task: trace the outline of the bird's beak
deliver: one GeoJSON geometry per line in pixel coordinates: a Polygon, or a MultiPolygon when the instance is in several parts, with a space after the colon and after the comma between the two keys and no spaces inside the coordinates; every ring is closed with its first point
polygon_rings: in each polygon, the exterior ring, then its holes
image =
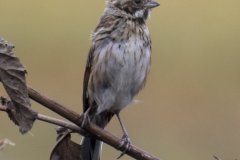
{"type": "Polygon", "coordinates": [[[154,8],[160,5],[159,3],[153,0],[151,0],[147,3],[146,4],[145,6],[149,8],[154,8]]]}

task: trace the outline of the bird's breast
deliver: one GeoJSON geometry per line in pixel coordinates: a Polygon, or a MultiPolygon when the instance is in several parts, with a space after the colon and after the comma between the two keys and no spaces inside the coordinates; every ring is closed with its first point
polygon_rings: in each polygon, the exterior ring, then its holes
{"type": "Polygon", "coordinates": [[[103,43],[101,44],[96,44],[99,48],[95,50],[93,63],[92,74],[90,80],[90,94],[102,109],[100,110],[120,110],[127,106],[132,101],[135,96],[143,87],[150,69],[151,49],[151,42],[148,30],[144,31],[146,33],[139,33],[138,35],[136,29],[134,33],[126,32],[125,36],[119,34],[119,40],[116,40],[115,37],[117,33],[113,33],[106,38],[100,41],[94,43],[103,43]]]}

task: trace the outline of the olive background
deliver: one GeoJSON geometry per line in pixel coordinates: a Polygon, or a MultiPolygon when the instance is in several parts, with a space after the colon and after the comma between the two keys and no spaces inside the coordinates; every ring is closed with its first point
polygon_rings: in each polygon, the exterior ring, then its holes
{"type": "MultiPolygon", "coordinates": [[[[138,102],[123,110],[121,115],[133,144],[164,160],[214,160],[213,155],[225,160],[231,160],[240,159],[240,62],[240,1],[206,0],[197,1],[187,0],[156,0],[162,5],[152,10],[151,19],[147,22],[152,38],[152,67],[146,86],[136,98],[138,102]]],[[[0,37],[4,38],[15,45],[14,53],[27,68],[27,84],[79,113],[82,113],[82,101],[83,77],[87,55],[91,44],[90,35],[95,28],[105,7],[105,1],[61,0],[20,0],[1,0],[0,13],[0,37]]],[[[36,121],[32,130],[23,136],[18,132],[18,128],[9,119],[6,113],[0,112],[0,139],[7,138],[14,142],[16,146],[7,146],[0,154],[0,159],[9,160],[42,160],[48,159],[57,137],[55,130],[57,126],[38,121],[36,121]]],[[[104,143],[102,156],[104,160],[110,160],[115,159],[119,156],[120,152],[104,143]]],[[[123,136],[117,117],[114,117],[106,129],[119,137],[123,136]]],[[[32,107],[40,113],[62,119],[61,117],[32,101],[32,107]]],[[[82,137],[74,133],[72,140],[79,143],[82,137]]],[[[2,86],[0,85],[0,95],[7,95],[2,86]]],[[[128,160],[133,159],[125,155],[121,160],[128,160]]]]}

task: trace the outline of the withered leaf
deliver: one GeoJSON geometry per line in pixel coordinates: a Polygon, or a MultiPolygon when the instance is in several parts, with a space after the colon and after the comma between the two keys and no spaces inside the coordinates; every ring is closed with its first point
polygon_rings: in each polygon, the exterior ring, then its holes
{"type": "Polygon", "coordinates": [[[5,140],[0,140],[0,151],[3,150],[6,145],[9,144],[13,146],[16,145],[8,139],[3,139],[5,140]]]}
{"type": "Polygon", "coordinates": [[[59,126],[56,130],[58,134],[57,141],[57,143],[52,152],[50,158],[50,160],[82,160],[81,156],[80,155],[81,149],[81,145],[80,145],[76,143],[71,141],[71,134],[70,134],[72,131],[68,129],[60,127],[59,126]]]}
{"type": "Polygon", "coordinates": [[[20,126],[19,125],[19,123],[17,119],[16,118],[16,110],[14,105],[12,101],[10,100],[5,96],[0,96],[0,104],[8,108],[7,109],[6,111],[9,117],[15,124],[16,125],[20,126]]]}
{"type": "Polygon", "coordinates": [[[8,42],[2,38],[0,36],[0,79],[2,82],[5,89],[12,101],[16,114],[15,118],[19,123],[19,131],[23,134],[29,131],[32,127],[35,120],[37,116],[37,112],[33,109],[31,107],[30,101],[27,90],[25,74],[27,73],[25,68],[20,61],[14,54],[12,50],[14,47],[14,45],[8,42]]]}
{"type": "Polygon", "coordinates": [[[14,124],[19,126],[19,122],[17,118],[16,109],[16,108],[12,101],[11,100],[8,104],[7,113],[9,117],[14,123],[14,124]]]}

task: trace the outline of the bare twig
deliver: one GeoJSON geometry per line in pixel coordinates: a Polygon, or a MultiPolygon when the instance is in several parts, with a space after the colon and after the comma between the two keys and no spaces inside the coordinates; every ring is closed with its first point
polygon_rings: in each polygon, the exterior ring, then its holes
{"type": "MultiPolygon", "coordinates": [[[[75,124],[79,126],[81,126],[82,122],[82,119],[79,119],[79,114],[62,105],[56,101],[51,99],[48,97],[42,94],[36,90],[29,86],[28,87],[28,91],[30,98],[62,116],[75,124]]],[[[104,142],[113,147],[116,148],[121,145],[121,139],[102,129],[92,123],[90,123],[90,127],[88,122],[85,122],[84,126],[84,130],[85,129],[97,137],[104,142]]],[[[132,145],[131,149],[126,152],[126,154],[136,159],[141,160],[160,160],[160,159],[141,149],[133,145],[132,145]]],[[[124,147],[119,148],[120,151],[124,151],[126,149],[126,145],[122,146],[124,147]]]]}
{"type": "MultiPolygon", "coordinates": [[[[74,131],[75,132],[80,133],[78,134],[84,135],[86,134],[80,127],[70,122],[65,121],[51,117],[45,115],[39,114],[38,115],[37,119],[41,121],[47,122],[53,124],[67,128],[68,128],[74,131]]],[[[0,111],[4,111],[7,112],[7,107],[1,104],[0,105],[0,111]]]]}
{"type": "MultiPolygon", "coordinates": [[[[56,101],[46,96],[29,86],[28,85],[28,89],[29,97],[35,101],[39,103],[58,114],[72,122],[72,123],[67,122],[50,117],[45,116],[40,114],[38,114],[38,119],[44,121],[66,127],[81,133],[78,126],[81,126],[82,122],[82,119],[79,119],[79,114],[62,105],[56,101]]],[[[84,125],[84,129],[88,131],[92,134],[96,136],[97,138],[98,139],[115,148],[117,148],[121,151],[123,151],[126,149],[126,145],[124,145],[120,148],[117,147],[121,145],[121,139],[102,129],[92,123],[90,123],[90,127],[88,122],[86,121],[84,125]]],[[[136,159],[141,160],[160,160],[160,159],[141,149],[133,145],[132,145],[131,149],[126,152],[126,154],[136,159]]],[[[4,110],[3,107],[5,106],[0,106],[0,110],[4,110]]]]}
{"type": "Polygon", "coordinates": [[[72,130],[81,134],[82,135],[84,135],[80,133],[84,132],[80,127],[72,123],[68,122],[58,119],[44,115],[40,114],[38,114],[38,118],[37,119],[42,121],[58,125],[63,127],[68,128],[72,130]]]}

